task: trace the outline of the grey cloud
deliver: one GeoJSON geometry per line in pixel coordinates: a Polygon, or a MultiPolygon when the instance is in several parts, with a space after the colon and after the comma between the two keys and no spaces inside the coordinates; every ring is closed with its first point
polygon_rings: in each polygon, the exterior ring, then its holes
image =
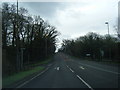
{"type": "Polygon", "coordinates": [[[52,22],[52,25],[56,26],[59,32],[60,30],[61,34],[63,34],[60,39],[66,38],[70,38],[76,35],[76,36],[85,34],[91,31],[96,31],[98,33],[102,34],[106,34],[107,32],[107,26],[104,24],[107,19],[110,23],[110,32],[112,32],[112,27],[114,23],[114,19],[116,16],[117,8],[112,6],[114,3],[114,5],[118,3],[116,2],[112,3],[114,2],[112,0],[100,1],[93,0],[93,2],[82,2],[78,3],[78,2],[73,3],[55,2],[29,2],[25,3],[25,2],[20,5],[24,5],[22,6],[27,7],[30,12],[34,15],[41,15],[39,16],[43,17],[50,22],[50,25],[52,22]],[[76,9],[82,9],[82,13],[81,11],[76,11],[76,9]],[[92,7],[90,6],[94,6],[92,7]],[[94,7],[95,6],[95,9],[94,7]],[[73,9],[70,9],[71,8],[73,9]]]}
{"type": "Polygon", "coordinates": [[[49,18],[54,16],[54,14],[58,8],[61,8],[59,7],[63,8],[62,4],[59,2],[21,2],[20,5],[26,7],[28,8],[26,9],[30,10],[28,11],[34,15],[35,14],[36,16],[36,14],[41,16],[49,18]]]}

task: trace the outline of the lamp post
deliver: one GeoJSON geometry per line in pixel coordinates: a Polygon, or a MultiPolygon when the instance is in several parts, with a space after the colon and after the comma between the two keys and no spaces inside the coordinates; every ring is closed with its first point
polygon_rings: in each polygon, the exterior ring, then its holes
{"type": "Polygon", "coordinates": [[[108,36],[109,34],[109,23],[107,22],[104,23],[107,24],[108,30],[108,36]]]}
{"type": "MultiPolygon", "coordinates": [[[[110,39],[109,28],[109,23],[107,22],[104,23],[107,24],[108,30],[109,39],[110,39]]],[[[111,49],[109,46],[109,59],[111,59],[111,49]]],[[[110,46],[110,42],[109,45],[110,46]]]]}
{"type": "Polygon", "coordinates": [[[17,20],[16,24],[17,28],[16,29],[16,47],[17,51],[16,49],[17,53],[17,59],[16,64],[17,72],[21,71],[20,70],[20,57],[19,53],[20,55],[19,50],[19,42],[18,38],[19,40],[18,31],[18,0],[17,1],[17,13],[16,20],[17,20]]]}

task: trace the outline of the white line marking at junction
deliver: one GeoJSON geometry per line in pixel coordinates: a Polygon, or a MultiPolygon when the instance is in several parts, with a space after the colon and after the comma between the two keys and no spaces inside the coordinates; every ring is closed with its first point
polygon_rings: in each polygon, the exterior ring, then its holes
{"type": "Polygon", "coordinates": [[[70,68],[69,68],[71,72],[75,72],[70,68]]]}
{"type": "Polygon", "coordinates": [[[76,75],[86,86],[92,90],[95,90],[87,83],[78,75],[76,75]]]}
{"type": "Polygon", "coordinates": [[[78,67],[84,70],[85,68],[82,66],[78,67]]]}

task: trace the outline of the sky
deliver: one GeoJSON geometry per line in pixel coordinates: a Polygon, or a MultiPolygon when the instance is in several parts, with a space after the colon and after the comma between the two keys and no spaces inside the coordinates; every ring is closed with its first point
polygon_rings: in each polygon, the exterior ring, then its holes
{"type": "Polygon", "coordinates": [[[114,30],[113,26],[117,24],[118,10],[118,1],[120,0],[77,0],[80,2],[71,1],[73,2],[65,2],[65,0],[62,0],[62,2],[41,2],[21,2],[19,3],[19,7],[23,7],[27,9],[28,9],[29,14],[34,15],[40,15],[44,20],[48,22],[52,25],[56,27],[57,29],[61,34],[58,38],[59,40],[57,44],[58,44],[58,47],[60,47],[60,45],[63,39],[74,39],[80,36],[86,35],[89,32],[94,32],[103,35],[108,34],[108,31],[107,26],[105,23],[106,21],[109,22],[110,34],[116,34],[115,30],[114,30]]]}

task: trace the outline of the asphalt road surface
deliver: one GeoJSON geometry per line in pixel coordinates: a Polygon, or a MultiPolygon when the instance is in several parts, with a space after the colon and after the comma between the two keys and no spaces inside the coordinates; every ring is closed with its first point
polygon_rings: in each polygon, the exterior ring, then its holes
{"type": "Polygon", "coordinates": [[[95,62],[91,61],[72,59],[68,56],[64,54],[60,53],[59,53],[54,56],[55,61],[49,65],[49,67],[44,71],[27,81],[16,87],[19,88],[87,88],[93,90],[96,88],[118,88],[118,84],[119,82],[118,77],[119,79],[120,73],[118,71],[118,65],[112,65],[95,62]]]}

